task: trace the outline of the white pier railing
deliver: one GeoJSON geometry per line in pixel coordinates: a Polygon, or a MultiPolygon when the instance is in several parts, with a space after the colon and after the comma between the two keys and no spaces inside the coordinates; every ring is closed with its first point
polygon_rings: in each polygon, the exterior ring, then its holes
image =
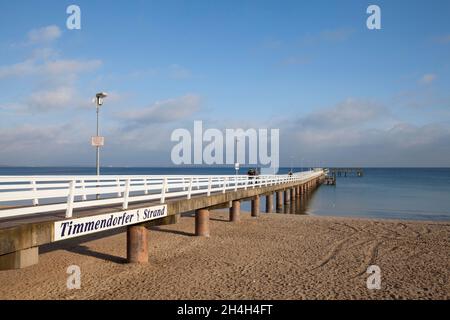
{"type": "Polygon", "coordinates": [[[215,193],[224,193],[229,191],[277,185],[292,182],[302,182],[322,175],[322,170],[297,173],[292,175],[262,175],[258,176],[238,175],[223,175],[209,176],[205,175],[165,176],[48,176],[0,176],[0,219],[43,213],[49,213],[57,211],[66,211],[66,217],[71,217],[74,208],[86,208],[121,204],[123,209],[128,209],[128,203],[157,200],[161,203],[165,203],[166,199],[179,197],[189,199],[195,195],[204,195],[208,196],[215,193]]]}

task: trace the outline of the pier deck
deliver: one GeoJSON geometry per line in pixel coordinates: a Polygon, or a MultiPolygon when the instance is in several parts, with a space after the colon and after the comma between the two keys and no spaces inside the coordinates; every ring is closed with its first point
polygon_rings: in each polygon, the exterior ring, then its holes
{"type": "Polygon", "coordinates": [[[209,236],[209,210],[215,208],[230,208],[230,221],[239,221],[240,202],[252,200],[252,216],[258,217],[260,196],[266,196],[266,212],[273,212],[273,194],[277,194],[277,208],[280,196],[284,193],[286,203],[310,191],[321,183],[324,175],[323,171],[311,171],[292,175],[260,176],[256,180],[246,176],[203,176],[163,177],[159,176],[141,177],[108,176],[98,177],[0,177],[0,204],[9,205],[0,210],[0,269],[22,268],[38,262],[38,246],[45,244],[70,238],[127,226],[130,262],[147,262],[148,253],[141,254],[141,244],[147,242],[145,228],[151,226],[175,223],[182,212],[196,211],[196,235],[209,236]],[[10,203],[19,201],[32,203],[19,205],[10,203]]]}

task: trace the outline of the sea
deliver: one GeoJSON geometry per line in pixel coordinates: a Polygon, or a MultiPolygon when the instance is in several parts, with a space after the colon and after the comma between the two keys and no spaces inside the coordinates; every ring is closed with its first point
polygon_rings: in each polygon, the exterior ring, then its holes
{"type": "MultiPolygon", "coordinates": [[[[322,185],[306,198],[283,210],[286,213],[305,214],[309,215],[393,219],[439,221],[450,221],[450,168],[364,168],[362,177],[351,175],[337,177],[336,185],[322,185]]],[[[101,175],[194,175],[235,174],[234,167],[157,167],[106,167],[101,169],[101,175]]],[[[0,167],[0,176],[9,175],[95,175],[95,168],[79,167],[0,167]]],[[[280,168],[279,174],[287,173],[291,168],[280,168]]],[[[242,205],[243,210],[249,210],[251,205],[247,202],[242,205]]],[[[308,170],[305,168],[292,168],[295,172],[308,170]]],[[[247,173],[247,168],[241,168],[239,174],[247,173]]],[[[264,198],[260,207],[264,210],[264,198]]]]}

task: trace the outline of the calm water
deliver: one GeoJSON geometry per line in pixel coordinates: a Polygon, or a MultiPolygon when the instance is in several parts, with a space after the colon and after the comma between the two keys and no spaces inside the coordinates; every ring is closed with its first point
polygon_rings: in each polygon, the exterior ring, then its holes
{"type": "MultiPolygon", "coordinates": [[[[396,168],[388,169],[364,169],[364,177],[338,177],[336,186],[322,186],[313,193],[307,201],[297,202],[290,207],[284,209],[286,212],[317,215],[338,216],[384,218],[419,220],[433,220],[450,221],[450,168],[440,169],[400,169],[396,168]]],[[[234,168],[102,168],[102,174],[144,175],[155,174],[234,174],[234,168]]],[[[86,175],[95,174],[95,168],[68,168],[58,167],[51,168],[37,167],[0,167],[0,175],[86,175]]],[[[243,210],[249,210],[249,203],[243,203],[243,210]]],[[[279,173],[287,173],[289,168],[282,168],[279,173]]],[[[247,169],[241,169],[240,173],[244,173],[247,169]]],[[[264,209],[264,202],[260,208],[264,209]]]]}
{"type": "Polygon", "coordinates": [[[318,215],[347,216],[423,220],[450,220],[450,169],[399,169],[364,169],[364,177],[337,177],[337,186],[322,186],[314,193],[306,209],[306,213],[318,215]]]}

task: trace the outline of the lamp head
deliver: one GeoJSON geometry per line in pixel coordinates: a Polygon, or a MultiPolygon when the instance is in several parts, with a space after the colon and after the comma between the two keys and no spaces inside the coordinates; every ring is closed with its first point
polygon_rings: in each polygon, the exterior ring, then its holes
{"type": "Polygon", "coordinates": [[[101,92],[96,94],[96,102],[97,106],[101,106],[103,103],[103,99],[107,97],[108,96],[107,93],[103,92],[101,92]]]}

